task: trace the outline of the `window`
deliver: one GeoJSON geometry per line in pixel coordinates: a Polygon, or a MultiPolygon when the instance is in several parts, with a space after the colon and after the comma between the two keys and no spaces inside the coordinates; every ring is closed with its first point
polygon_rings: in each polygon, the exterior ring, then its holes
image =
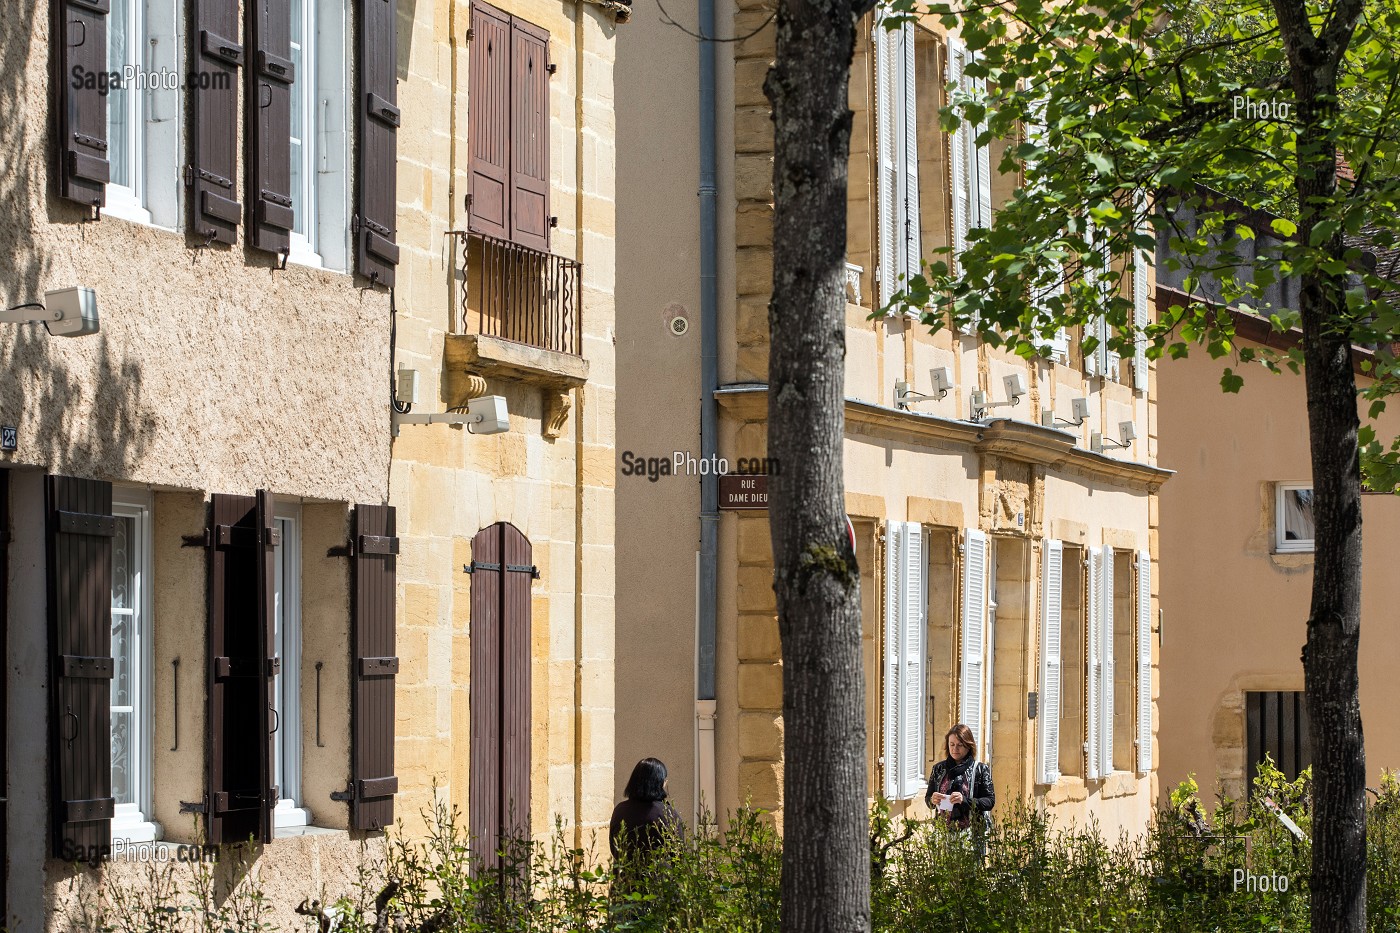
{"type": "Polygon", "coordinates": [[[302,826],[310,824],[310,810],[299,807],[301,768],[300,676],[301,658],[301,599],[300,510],[297,506],[279,504],[276,509],[275,526],[280,534],[274,581],[274,651],[280,662],[273,679],[276,734],[273,744],[273,779],[279,790],[279,799],[273,815],[275,828],[302,826]]]}
{"type": "MultiPolygon", "coordinates": [[[[1060,679],[1061,687],[1058,759],[1058,774],[1079,777],[1084,777],[1086,726],[1086,658],[1085,551],[1082,547],[1064,546],[1062,557],[1062,582],[1060,612],[1060,679]]],[[[1048,700],[1042,700],[1042,710],[1049,711],[1048,700]]]]}
{"type": "Polygon", "coordinates": [[[178,224],[180,126],[179,49],[175,0],[112,0],[108,20],[107,68],[119,78],[112,80],[107,99],[108,154],[111,177],[106,188],[106,213],[126,219],[173,228],[178,224]]]}
{"type": "Polygon", "coordinates": [[[901,282],[921,271],[921,243],[917,99],[916,92],[916,31],[911,23],[890,31],[878,18],[874,27],[876,66],[876,112],[878,129],[880,234],[879,297],[882,304],[887,303],[903,286],[901,282]]]}
{"type": "Polygon", "coordinates": [[[1311,765],[1311,751],[1308,736],[1308,717],[1304,692],[1297,691],[1279,692],[1249,692],[1245,694],[1248,791],[1252,790],[1259,763],[1268,756],[1290,781],[1296,779],[1300,772],[1311,765]]]}
{"type": "Polygon", "coordinates": [[[1313,508],[1314,502],[1312,486],[1300,484],[1280,483],[1277,488],[1275,525],[1276,529],[1276,552],[1310,552],[1314,550],[1315,521],[1313,508]]]}
{"type": "Polygon", "coordinates": [[[346,92],[348,80],[344,66],[347,60],[345,0],[289,0],[291,57],[296,78],[291,88],[290,172],[293,219],[289,260],[300,264],[344,270],[349,267],[347,142],[346,129],[350,122],[346,92]]]}
{"type": "Polygon", "coordinates": [[[928,580],[927,539],[919,523],[891,521],[886,524],[885,555],[885,592],[883,792],[891,800],[917,798],[924,790],[925,682],[927,591],[928,580]]]}
{"type": "Polygon", "coordinates": [[[112,792],[115,802],[112,836],[139,842],[158,839],[161,828],[152,821],[152,650],[151,617],[152,556],[151,541],[151,501],[148,494],[137,491],[117,490],[114,495],[115,534],[112,549],[111,629],[114,670],[111,686],[111,756],[112,792]]]}
{"type": "Polygon", "coordinates": [[[1113,662],[1113,736],[1112,763],[1113,771],[1134,771],[1134,766],[1137,663],[1137,617],[1134,593],[1136,553],[1128,551],[1114,551],[1112,557],[1114,563],[1113,662]]]}

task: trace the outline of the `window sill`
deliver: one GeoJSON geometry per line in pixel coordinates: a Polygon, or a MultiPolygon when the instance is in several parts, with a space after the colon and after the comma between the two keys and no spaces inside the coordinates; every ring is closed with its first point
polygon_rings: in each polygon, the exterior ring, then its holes
{"type": "Polygon", "coordinates": [[[146,843],[158,841],[163,835],[163,828],[159,823],[152,821],[113,821],[111,831],[113,841],[120,840],[127,843],[146,843]]]}
{"type": "Polygon", "coordinates": [[[285,829],[292,830],[310,827],[312,820],[312,814],[309,809],[286,805],[280,805],[273,810],[274,830],[279,832],[285,829]]]}
{"type": "Polygon", "coordinates": [[[288,254],[287,263],[319,270],[326,270],[327,268],[324,264],[321,256],[313,252],[293,248],[288,254]]]}
{"type": "Polygon", "coordinates": [[[292,826],[280,826],[274,827],[274,839],[284,839],[308,836],[326,836],[333,835],[348,836],[347,830],[308,825],[292,826]]]}

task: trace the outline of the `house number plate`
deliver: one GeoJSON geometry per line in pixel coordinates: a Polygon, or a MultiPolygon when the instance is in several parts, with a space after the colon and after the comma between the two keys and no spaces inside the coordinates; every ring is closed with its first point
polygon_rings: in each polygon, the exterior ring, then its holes
{"type": "Polygon", "coordinates": [[[13,451],[17,450],[17,428],[12,426],[0,426],[0,450],[7,451],[13,451]]]}

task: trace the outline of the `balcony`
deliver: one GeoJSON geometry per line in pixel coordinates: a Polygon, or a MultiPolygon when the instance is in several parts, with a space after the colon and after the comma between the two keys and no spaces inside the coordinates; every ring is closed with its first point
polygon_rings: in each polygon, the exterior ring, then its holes
{"type": "Polygon", "coordinates": [[[459,246],[457,257],[461,332],[502,340],[545,351],[577,357],[581,356],[581,263],[486,235],[454,230],[459,246]]]}

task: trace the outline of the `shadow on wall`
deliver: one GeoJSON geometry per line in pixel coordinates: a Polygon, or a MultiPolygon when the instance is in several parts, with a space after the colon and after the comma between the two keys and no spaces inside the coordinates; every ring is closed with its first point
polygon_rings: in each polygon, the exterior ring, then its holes
{"type": "Polygon", "coordinates": [[[398,7],[397,50],[396,73],[400,81],[405,83],[408,79],[409,65],[413,35],[413,24],[415,20],[417,0],[399,0],[398,7]]]}
{"type": "MultiPolygon", "coordinates": [[[[41,42],[27,17],[6,17],[8,22],[0,26],[0,118],[7,144],[0,147],[0,254],[4,275],[0,285],[0,300],[10,300],[5,306],[29,300],[45,277],[47,265],[30,240],[36,221],[36,193],[43,195],[47,179],[44,162],[50,143],[47,126],[43,122],[48,109],[27,107],[34,97],[28,66],[32,55],[44,54],[33,47],[41,42]]],[[[74,219],[82,212],[74,205],[74,219]]]]}

